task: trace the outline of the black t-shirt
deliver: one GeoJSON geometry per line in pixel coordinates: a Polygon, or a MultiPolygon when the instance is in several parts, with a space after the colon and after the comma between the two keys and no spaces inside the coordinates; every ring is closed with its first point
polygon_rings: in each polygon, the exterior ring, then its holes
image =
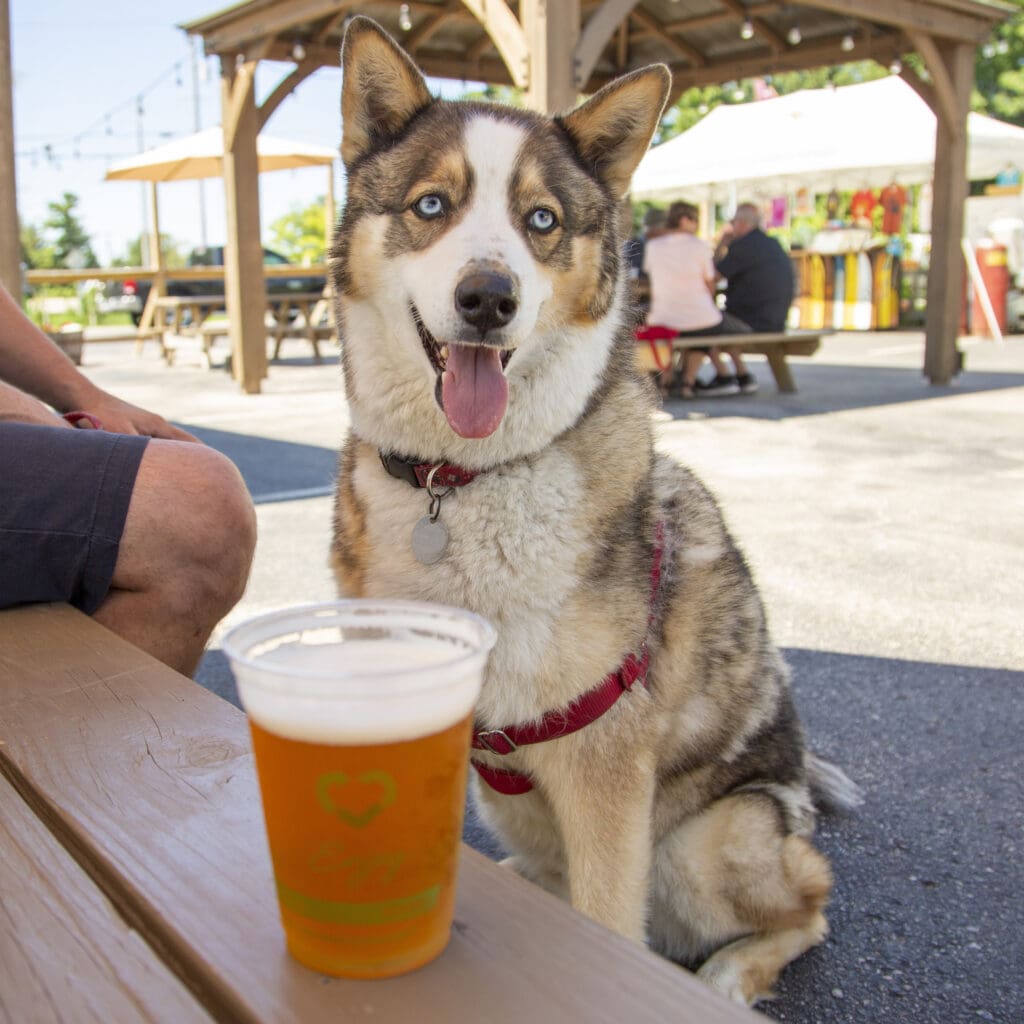
{"type": "Polygon", "coordinates": [[[747,323],[755,332],[777,332],[785,329],[789,310],[794,294],[794,275],[790,258],[779,243],[759,229],[755,229],[730,243],[726,256],[715,265],[718,272],[727,279],[726,296],[726,311],[747,323]]]}

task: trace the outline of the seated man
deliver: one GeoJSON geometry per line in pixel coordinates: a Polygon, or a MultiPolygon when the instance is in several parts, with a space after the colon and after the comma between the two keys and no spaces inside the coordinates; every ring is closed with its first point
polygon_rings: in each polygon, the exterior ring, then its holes
{"type": "Polygon", "coordinates": [[[25,315],[9,294],[0,287],[0,608],[35,602],[66,601],[185,675],[194,672],[214,626],[239,600],[245,588],[255,545],[255,517],[250,495],[232,462],[156,415],[122,401],[93,385],[25,315]],[[103,429],[75,429],[94,420],[103,429]]]}
{"type": "MultiPolygon", "coordinates": [[[[761,229],[761,216],[758,207],[751,203],[740,203],[728,228],[723,234],[715,253],[715,268],[720,276],[726,279],[725,311],[744,323],[754,332],[777,333],[785,330],[795,288],[794,274],[790,258],[779,242],[761,229]]],[[[729,351],[737,366],[737,373],[745,373],[739,352],[729,351]]]]}

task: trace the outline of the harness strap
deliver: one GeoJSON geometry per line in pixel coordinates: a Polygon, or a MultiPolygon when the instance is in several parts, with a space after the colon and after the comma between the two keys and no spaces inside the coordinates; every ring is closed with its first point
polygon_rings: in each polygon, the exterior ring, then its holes
{"type": "MultiPolygon", "coordinates": [[[[566,708],[549,711],[537,721],[498,729],[474,731],[471,747],[498,755],[510,754],[520,747],[562,737],[580,730],[606,713],[624,693],[630,691],[638,681],[646,687],[649,655],[646,637],[638,654],[629,653],[619,668],[610,674],[597,686],[578,697],[566,708]]],[[[528,775],[508,769],[495,768],[473,759],[471,763],[480,776],[496,791],[509,795],[516,795],[530,791],[533,785],[528,775]]],[[[653,624],[655,600],[660,586],[664,539],[664,525],[660,521],[655,527],[655,542],[650,579],[651,583],[649,605],[648,634],[653,624]]]]}

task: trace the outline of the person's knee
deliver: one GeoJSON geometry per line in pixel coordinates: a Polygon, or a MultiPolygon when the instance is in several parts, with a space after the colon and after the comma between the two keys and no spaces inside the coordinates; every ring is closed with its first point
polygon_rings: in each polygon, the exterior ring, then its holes
{"type": "Polygon", "coordinates": [[[221,617],[240,599],[246,585],[256,540],[255,515],[250,495],[235,465],[215,450],[198,445],[154,440],[149,443],[139,469],[122,540],[114,582],[119,588],[160,590],[170,603],[180,603],[200,618],[221,617]]]}

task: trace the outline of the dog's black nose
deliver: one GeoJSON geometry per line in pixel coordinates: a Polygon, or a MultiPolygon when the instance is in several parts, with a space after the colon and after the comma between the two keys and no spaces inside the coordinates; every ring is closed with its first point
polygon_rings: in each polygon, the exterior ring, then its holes
{"type": "Polygon", "coordinates": [[[489,330],[505,326],[512,320],[518,310],[518,299],[514,281],[510,276],[492,271],[481,271],[467,275],[458,285],[455,292],[455,306],[464,320],[478,329],[482,338],[489,330]]]}

